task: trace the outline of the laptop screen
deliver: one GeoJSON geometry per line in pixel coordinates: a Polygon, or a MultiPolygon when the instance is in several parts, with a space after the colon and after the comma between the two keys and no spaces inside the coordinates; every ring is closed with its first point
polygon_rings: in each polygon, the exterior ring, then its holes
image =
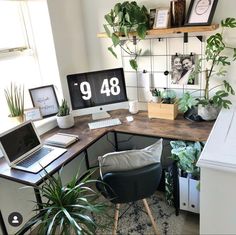
{"type": "Polygon", "coordinates": [[[18,128],[5,134],[0,137],[0,141],[11,163],[26,153],[41,144],[34,129],[31,122],[30,122],[25,125],[21,126],[18,128]]]}

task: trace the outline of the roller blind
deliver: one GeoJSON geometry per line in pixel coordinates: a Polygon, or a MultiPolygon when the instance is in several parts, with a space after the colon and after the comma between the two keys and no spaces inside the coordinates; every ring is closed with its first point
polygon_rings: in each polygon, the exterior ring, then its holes
{"type": "Polygon", "coordinates": [[[24,20],[21,7],[21,1],[8,1],[4,0],[0,2],[0,53],[4,53],[18,50],[21,51],[28,48],[29,46],[26,29],[24,20]]]}

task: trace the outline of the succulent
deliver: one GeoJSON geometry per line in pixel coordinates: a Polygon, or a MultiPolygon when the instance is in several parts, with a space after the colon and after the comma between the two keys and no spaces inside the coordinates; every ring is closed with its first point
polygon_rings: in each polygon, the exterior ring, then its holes
{"type": "Polygon", "coordinates": [[[157,96],[157,97],[161,96],[161,94],[160,90],[158,90],[155,88],[151,89],[150,91],[152,95],[153,96],[157,96]]]}
{"type": "Polygon", "coordinates": [[[11,88],[8,88],[4,89],[4,91],[6,99],[10,113],[10,117],[12,117],[23,116],[24,112],[24,86],[18,86],[15,84],[11,82],[10,87],[11,88]]]}
{"type": "Polygon", "coordinates": [[[70,107],[68,105],[67,101],[64,99],[62,99],[62,103],[59,107],[58,113],[57,116],[66,116],[70,114],[70,107]]]}

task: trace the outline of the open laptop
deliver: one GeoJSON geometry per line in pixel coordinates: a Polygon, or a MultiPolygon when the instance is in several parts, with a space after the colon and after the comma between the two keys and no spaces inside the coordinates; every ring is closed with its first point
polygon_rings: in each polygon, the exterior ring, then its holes
{"type": "Polygon", "coordinates": [[[42,170],[43,167],[45,167],[68,150],[65,149],[43,145],[38,134],[34,125],[30,120],[13,128],[1,134],[0,135],[0,147],[10,167],[29,172],[36,173],[42,170]]]}

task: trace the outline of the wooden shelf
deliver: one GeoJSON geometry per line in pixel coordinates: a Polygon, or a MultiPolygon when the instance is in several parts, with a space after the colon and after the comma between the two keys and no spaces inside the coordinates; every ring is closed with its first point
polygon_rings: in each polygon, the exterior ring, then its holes
{"type": "MultiPolygon", "coordinates": [[[[148,30],[147,33],[148,36],[160,36],[172,34],[189,33],[195,33],[208,32],[213,31],[219,28],[219,24],[213,24],[209,26],[189,26],[174,28],[160,29],[156,29],[148,30]]],[[[105,32],[101,33],[98,33],[97,36],[99,38],[107,38],[107,36],[105,32]]],[[[135,33],[136,32],[129,34],[132,36],[138,35],[135,33]]],[[[118,35],[121,36],[123,35],[118,35]]]]}

